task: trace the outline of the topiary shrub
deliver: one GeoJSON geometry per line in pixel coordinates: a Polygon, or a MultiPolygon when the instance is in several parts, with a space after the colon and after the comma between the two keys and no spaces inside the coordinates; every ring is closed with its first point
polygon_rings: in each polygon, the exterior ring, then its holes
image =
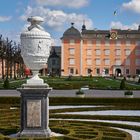
{"type": "Polygon", "coordinates": [[[127,91],[126,92],[125,90],[124,95],[133,95],[133,91],[129,90],[127,91]]]}
{"type": "Polygon", "coordinates": [[[140,77],[138,80],[138,83],[140,83],[140,77]]]}
{"type": "Polygon", "coordinates": [[[125,81],[125,79],[122,79],[120,85],[120,89],[122,89],[122,90],[126,88],[125,81]]]}
{"type": "Polygon", "coordinates": [[[3,87],[6,89],[10,88],[10,86],[8,78],[6,78],[6,80],[4,82],[3,87]]]}
{"type": "Polygon", "coordinates": [[[82,90],[78,90],[76,93],[76,95],[81,95],[85,94],[82,90]]]}

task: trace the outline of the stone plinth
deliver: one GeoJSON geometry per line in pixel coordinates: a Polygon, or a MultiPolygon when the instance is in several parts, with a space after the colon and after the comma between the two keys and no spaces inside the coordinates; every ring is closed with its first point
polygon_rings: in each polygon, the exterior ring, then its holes
{"type": "Polygon", "coordinates": [[[25,84],[23,88],[16,89],[21,92],[21,126],[20,137],[49,137],[51,133],[51,131],[49,128],[49,102],[48,93],[52,89],[46,86],[45,88],[45,84],[41,86],[42,85],[36,86],[29,86],[25,84]]]}

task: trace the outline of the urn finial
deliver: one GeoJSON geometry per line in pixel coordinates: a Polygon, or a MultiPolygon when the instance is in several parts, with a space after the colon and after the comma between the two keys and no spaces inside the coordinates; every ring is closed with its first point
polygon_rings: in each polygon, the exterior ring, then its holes
{"type": "Polygon", "coordinates": [[[36,28],[40,30],[44,30],[44,28],[40,26],[41,22],[45,21],[44,20],[42,17],[36,16],[33,17],[33,16],[30,17],[26,20],[32,24],[28,27],[28,29],[29,31],[33,29],[34,28],[36,28]]]}

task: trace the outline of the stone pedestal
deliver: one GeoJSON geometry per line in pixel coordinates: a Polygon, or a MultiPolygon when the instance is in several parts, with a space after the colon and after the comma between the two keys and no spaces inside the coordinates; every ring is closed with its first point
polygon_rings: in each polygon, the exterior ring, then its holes
{"type": "Polygon", "coordinates": [[[26,83],[23,88],[20,88],[17,90],[21,92],[21,126],[20,137],[49,137],[51,133],[51,131],[49,128],[49,102],[48,93],[52,89],[44,85],[28,86],[26,83]]]}

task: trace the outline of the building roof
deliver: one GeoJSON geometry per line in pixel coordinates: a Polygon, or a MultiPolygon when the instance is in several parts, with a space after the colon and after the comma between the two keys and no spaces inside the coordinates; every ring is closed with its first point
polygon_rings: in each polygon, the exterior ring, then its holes
{"type": "Polygon", "coordinates": [[[95,39],[100,38],[110,38],[110,33],[113,31],[117,33],[117,38],[120,39],[118,38],[122,39],[120,38],[131,39],[140,39],[140,30],[129,30],[131,29],[125,30],[116,29],[112,29],[110,30],[83,30],[82,33],[82,38],[97,38],[95,39]]]}
{"type": "Polygon", "coordinates": [[[70,38],[68,37],[77,38],[81,38],[81,34],[78,29],[77,29],[73,26],[73,22],[72,25],[72,26],[65,31],[62,38],[68,38],[66,37],[70,38]]]}

